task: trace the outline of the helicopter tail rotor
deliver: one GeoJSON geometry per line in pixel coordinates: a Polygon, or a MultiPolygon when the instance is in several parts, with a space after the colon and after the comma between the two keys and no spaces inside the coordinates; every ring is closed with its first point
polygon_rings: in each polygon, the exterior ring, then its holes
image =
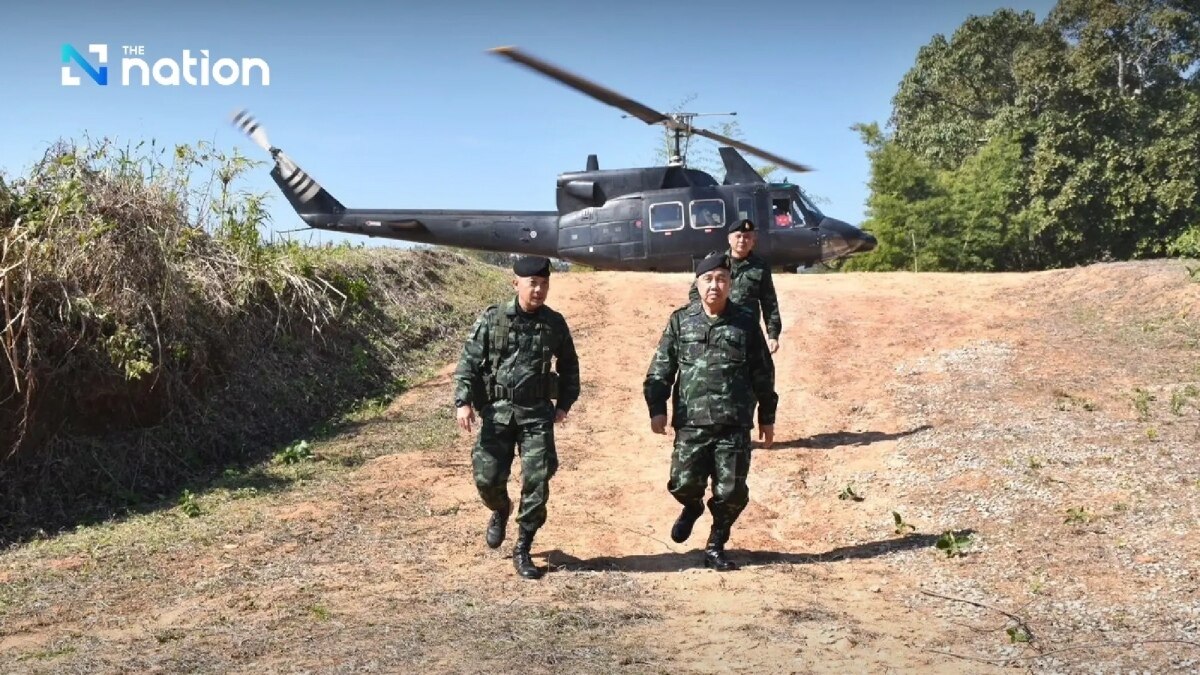
{"type": "Polygon", "coordinates": [[[267,152],[272,152],[273,148],[270,144],[265,130],[260,126],[252,115],[245,109],[240,109],[233,114],[231,118],[231,123],[251,139],[254,143],[267,152]]]}
{"type": "Polygon", "coordinates": [[[341,213],[345,208],[280,149],[270,144],[265,129],[246,109],[240,109],[231,116],[231,123],[257,145],[268,152],[275,161],[275,168],[272,172],[272,176],[295,209],[301,213],[341,213]]]}

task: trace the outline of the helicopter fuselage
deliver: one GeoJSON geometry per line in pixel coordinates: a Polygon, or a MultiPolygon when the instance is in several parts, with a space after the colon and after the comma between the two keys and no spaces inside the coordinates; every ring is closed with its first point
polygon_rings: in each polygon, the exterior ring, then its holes
{"type": "Polygon", "coordinates": [[[304,200],[277,166],[272,175],[306,224],[321,229],[462,248],[548,256],[605,270],[673,272],[692,271],[695,261],[711,251],[725,249],[728,225],[747,218],[759,227],[755,252],[775,267],[792,268],[826,262],[874,248],[874,238],[851,225],[823,215],[793,184],[761,181],[721,185],[706,172],[679,166],[568,172],[558,176],[557,211],[425,210],[411,209],[346,209],[313,181],[317,193],[304,200]]]}
{"type": "Polygon", "coordinates": [[[749,219],[760,227],[755,252],[775,266],[793,266],[812,263],[821,259],[820,233],[818,228],[800,224],[794,227],[769,229],[770,191],[763,185],[714,186],[692,186],[623,195],[596,207],[587,207],[562,215],[558,221],[557,257],[599,268],[615,270],[675,272],[692,270],[695,260],[711,251],[726,249],[728,225],[742,219],[749,219]]]}

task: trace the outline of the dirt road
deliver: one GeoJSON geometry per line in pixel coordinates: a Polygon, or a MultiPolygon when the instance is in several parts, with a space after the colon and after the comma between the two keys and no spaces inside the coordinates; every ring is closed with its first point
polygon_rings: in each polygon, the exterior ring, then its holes
{"type": "Polygon", "coordinates": [[[991,672],[1014,668],[1071,672],[1142,667],[1185,670],[1200,662],[1200,544],[1194,534],[1200,511],[1199,390],[1200,294],[1180,266],[1154,263],[1023,275],[845,274],[779,276],[784,329],[776,362],[780,404],[774,449],[755,449],[750,478],[751,503],[733,530],[728,549],[743,569],[722,575],[700,566],[708,515],[685,546],[668,539],[678,506],[666,491],[671,438],[650,433],[641,382],[670,310],[686,299],[688,276],[596,273],[555,276],[550,302],[571,324],[583,367],[583,396],[558,434],[561,469],[552,483],[549,521],[534,543],[535,561],[551,571],[537,583],[514,577],[506,546],[493,552],[481,542],[487,516],[470,482],[469,437],[455,433],[448,404],[450,367],[399,399],[388,412],[316,447],[325,469],[288,474],[287,486],[239,497],[236,486],[206,495],[200,519],[165,513],[10,551],[0,558],[0,646],[13,670],[138,669],[478,672],[991,672]],[[962,545],[965,556],[949,556],[939,542],[962,545]]]}

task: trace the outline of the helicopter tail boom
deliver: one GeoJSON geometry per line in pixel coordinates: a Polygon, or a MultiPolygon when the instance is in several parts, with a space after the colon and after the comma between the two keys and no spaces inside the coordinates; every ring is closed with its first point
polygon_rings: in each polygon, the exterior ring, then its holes
{"type": "Polygon", "coordinates": [[[249,112],[243,109],[234,113],[231,122],[258,146],[270,153],[276,163],[270,175],[295,211],[308,226],[324,230],[430,244],[444,245],[490,251],[552,255],[556,252],[558,214],[554,211],[429,210],[348,209],[280,149],[271,145],[265,130],[249,112]]]}
{"type": "Polygon", "coordinates": [[[537,211],[446,210],[428,209],[348,209],[306,173],[280,153],[271,176],[296,212],[311,227],[332,231],[429,244],[454,246],[482,250],[553,254],[557,224],[557,211],[537,211]]]}

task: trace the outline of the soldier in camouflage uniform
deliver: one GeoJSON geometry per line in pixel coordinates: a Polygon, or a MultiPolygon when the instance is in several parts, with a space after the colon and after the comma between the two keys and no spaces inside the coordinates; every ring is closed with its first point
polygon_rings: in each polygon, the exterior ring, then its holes
{"type": "MultiPolygon", "coordinates": [[[[730,261],[732,282],[730,300],[747,307],[753,314],[757,323],[760,312],[766,326],[767,346],[773,355],[778,349],[778,341],[781,331],[781,320],[778,301],[770,268],[764,260],[752,252],[756,242],[756,228],[752,221],[744,219],[731,225],[728,230],[729,247],[725,252],[730,261]]],[[[700,298],[694,284],[689,291],[689,302],[698,302],[700,298]]]]}
{"type": "Polygon", "coordinates": [[[507,488],[515,446],[519,448],[523,476],[520,507],[516,519],[520,531],[512,554],[514,567],[521,577],[539,579],[544,571],[534,566],[529,555],[533,537],[546,520],[550,481],[558,467],[553,424],[563,422],[580,393],[579,362],[565,317],[544,305],[549,289],[550,261],[544,257],[526,257],[514,263],[516,296],[504,306],[488,306],[473,326],[455,373],[455,403],[459,428],[471,434],[477,410],[481,421],[479,436],[472,453],[474,479],[482,501],[492,512],[484,539],[489,547],[498,548],[504,540],[507,521],[512,508],[507,488]]]}
{"type": "Polygon", "coordinates": [[[668,490],[684,507],[670,534],[677,544],[688,540],[695,522],[704,511],[703,499],[709,478],[712,482],[712,495],[707,504],[714,521],[705,551],[705,565],[724,572],[738,567],[724,555],[730,529],[750,499],[746,482],[751,458],[751,431],[756,404],[760,438],[768,448],[772,444],[778,398],[774,388],[774,366],[756,315],[728,300],[731,282],[728,259],[723,253],[706,257],[695,269],[700,301],[676,310],[670,318],[644,380],[644,396],[649,409],[653,433],[665,433],[668,399],[673,404],[672,421],[675,435],[668,490]]]}

